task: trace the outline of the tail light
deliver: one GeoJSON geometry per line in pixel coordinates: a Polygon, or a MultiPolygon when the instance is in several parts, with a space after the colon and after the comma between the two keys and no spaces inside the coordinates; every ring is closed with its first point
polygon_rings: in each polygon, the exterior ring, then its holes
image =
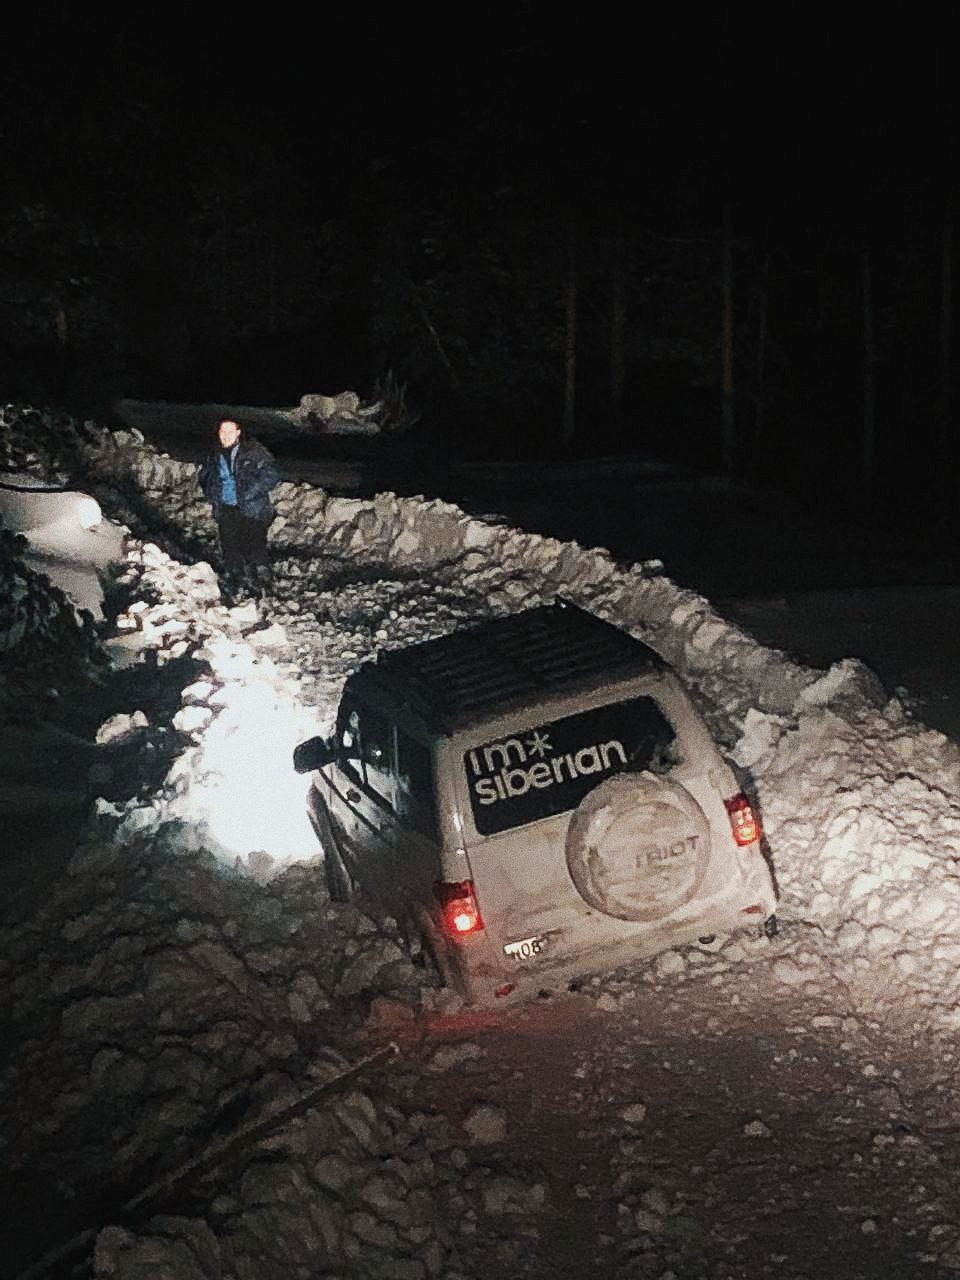
{"type": "Polygon", "coordinates": [[[759,821],[748,798],[742,792],[724,801],[728,813],[735,842],[739,846],[744,846],[750,844],[759,839],[761,833],[759,821]]]}
{"type": "Polygon", "coordinates": [[[484,924],[480,913],[472,879],[461,882],[437,882],[434,886],[434,894],[441,908],[446,929],[455,936],[461,936],[483,930],[484,924]]]}

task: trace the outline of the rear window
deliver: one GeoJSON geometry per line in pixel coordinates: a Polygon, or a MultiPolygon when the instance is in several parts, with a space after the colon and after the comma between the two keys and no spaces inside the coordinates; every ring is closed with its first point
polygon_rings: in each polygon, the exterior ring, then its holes
{"type": "Polygon", "coordinates": [[[680,762],[679,745],[673,727],[654,698],[641,696],[529,728],[519,729],[510,735],[472,748],[464,754],[463,762],[476,830],[486,836],[575,809],[587,793],[606,777],[625,770],[667,773],[680,762]]]}

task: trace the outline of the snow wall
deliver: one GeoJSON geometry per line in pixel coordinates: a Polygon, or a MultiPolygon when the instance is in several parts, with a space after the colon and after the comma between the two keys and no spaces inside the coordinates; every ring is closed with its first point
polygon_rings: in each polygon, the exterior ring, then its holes
{"type": "MultiPolygon", "coordinates": [[[[269,534],[274,552],[317,550],[400,570],[455,572],[469,595],[482,594],[503,613],[529,606],[533,593],[547,600],[561,595],[635,633],[685,673],[717,715],[730,710],[741,724],[750,708],[789,715],[802,691],[823,675],[761,645],[739,629],[719,617],[705,598],[642,566],[620,566],[605,549],[591,549],[472,517],[448,502],[382,493],[371,500],[332,496],[310,484],[282,482],[273,495],[278,514],[269,534]]],[[[196,467],[157,452],[135,432],[101,432],[82,447],[86,462],[97,477],[135,488],[166,521],[215,547],[216,529],[196,482],[196,467]]],[[[884,697],[879,683],[860,664],[848,663],[839,682],[846,685],[853,678],[874,702],[884,697]]]]}
{"type": "MultiPolygon", "coordinates": [[[[641,566],[619,566],[610,554],[477,519],[446,502],[382,493],[371,500],[336,497],[308,484],[283,482],[274,493],[278,514],[270,536],[275,555],[330,553],[399,571],[447,575],[469,597],[485,600],[495,611],[509,612],[563,596],[641,637],[677,667],[760,807],[784,917],[806,924],[853,954],[865,976],[876,953],[890,955],[906,979],[914,977],[919,948],[945,984],[949,1017],[960,1024],[960,751],[954,742],[916,721],[898,698],[888,699],[877,677],[859,660],[846,659],[825,672],[799,665],[782,652],[768,649],[718,615],[706,599],[641,566]]],[[[196,484],[196,467],[159,454],[135,433],[94,431],[82,448],[94,474],[134,488],[158,515],[213,547],[214,527],[196,484]]],[[[783,978],[802,985],[811,975],[801,957],[783,963],[783,978]]]]}

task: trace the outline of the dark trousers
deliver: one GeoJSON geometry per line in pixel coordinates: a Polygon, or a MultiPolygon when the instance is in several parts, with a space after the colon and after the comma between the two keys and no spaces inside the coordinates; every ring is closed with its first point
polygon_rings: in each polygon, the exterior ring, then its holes
{"type": "Polygon", "coordinates": [[[248,566],[269,565],[267,546],[267,523],[244,516],[235,506],[224,506],[221,510],[218,523],[221,549],[225,568],[228,572],[241,571],[248,566]]]}

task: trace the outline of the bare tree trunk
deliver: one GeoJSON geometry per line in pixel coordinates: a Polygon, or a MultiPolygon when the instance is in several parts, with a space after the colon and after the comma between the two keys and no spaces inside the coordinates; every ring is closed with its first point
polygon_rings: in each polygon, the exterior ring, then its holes
{"type": "Polygon", "coordinates": [[[944,512],[951,512],[955,495],[957,459],[952,426],[952,399],[953,302],[952,297],[953,258],[953,206],[952,195],[947,198],[942,229],[940,323],[940,358],[938,408],[938,447],[937,470],[939,481],[941,508],[944,512]]]}
{"type": "Polygon", "coordinates": [[[570,213],[567,232],[567,266],[565,296],[565,319],[566,325],[564,398],[562,438],[565,445],[572,440],[575,430],[576,362],[578,291],[577,223],[575,214],[570,213]]]}
{"type": "Polygon", "coordinates": [[[862,250],[863,353],[863,420],[861,462],[864,498],[869,507],[873,507],[876,473],[876,360],[874,290],[872,259],[869,245],[864,243],[862,250]]]}
{"type": "Polygon", "coordinates": [[[451,385],[457,393],[462,390],[459,377],[428,311],[420,290],[408,272],[407,279],[412,295],[416,312],[428,335],[435,351],[448,376],[451,385]]]}
{"type": "Polygon", "coordinates": [[[768,250],[765,254],[760,287],[755,386],[754,438],[753,443],[754,448],[759,448],[764,424],[765,404],[765,368],[768,326],[770,254],[768,250]]]}
{"type": "Polygon", "coordinates": [[[610,350],[610,388],[611,410],[614,421],[619,427],[622,423],[625,383],[626,283],[627,266],[626,261],[626,241],[623,222],[622,209],[617,204],[614,215],[614,261],[612,279],[610,350]]]}
{"type": "Polygon", "coordinates": [[[821,332],[827,328],[827,278],[825,258],[825,252],[821,250],[816,256],[817,306],[817,327],[821,332]]]}
{"type": "Polygon", "coordinates": [[[722,467],[725,474],[732,474],[734,468],[736,448],[736,432],[734,407],[733,334],[733,262],[732,239],[732,213],[729,199],[723,207],[721,282],[722,294],[721,358],[722,368],[722,467]]]}
{"type": "Polygon", "coordinates": [[[722,164],[723,186],[721,265],[721,362],[722,376],[721,399],[721,466],[724,474],[731,476],[734,470],[736,449],[736,428],[734,402],[733,254],[732,202],[731,181],[732,168],[728,110],[731,98],[731,5],[725,2],[722,11],[722,28],[719,54],[721,79],[721,91],[719,121],[721,133],[719,150],[722,164]]]}
{"type": "Polygon", "coordinates": [[[268,297],[267,328],[270,333],[275,333],[278,327],[279,314],[278,297],[278,271],[276,241],[271,236],[268,261],[268,297]]]}

